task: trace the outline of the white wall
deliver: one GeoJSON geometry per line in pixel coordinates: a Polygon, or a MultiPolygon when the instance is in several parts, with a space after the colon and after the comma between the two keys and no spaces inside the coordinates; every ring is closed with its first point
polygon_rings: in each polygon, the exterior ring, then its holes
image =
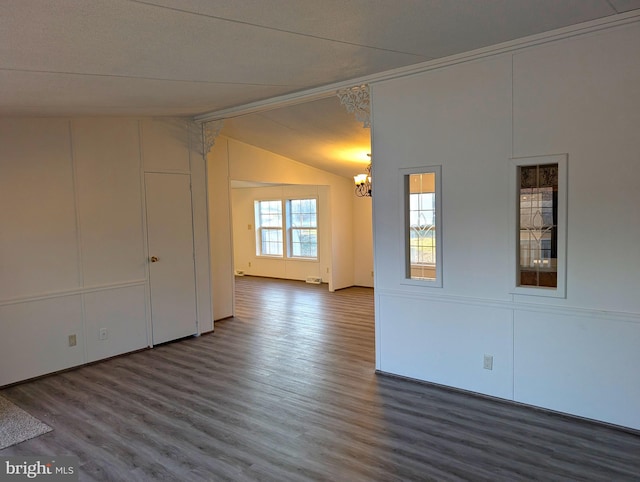
{"type": "Polygon", "coordinates": [[[233,245],[231,225],[231,197],[229,180],[229,157],[228,140],[224,137],[219,137],[216,141],[214,146],[207,156],[208,172],[209,214],[211,265],[212,293],[214,304],[213,317],[217,321],[234,315],[234,286],[233,245]]]}
{"type": "Polygon", "coordinates": [[[196,284],[196,303],[198,326],[198,333],[211,332],[214,328],[214,308],[211,269],[209,218],[208,205],[208,162],[202,157],[201,130],[190,124],[189,163],[191,178],[194,251],[196,284]]]}
{"type": "Polygon", "coordinates": [[[377,368],[384,371],[461,388],[638,429],[640,425],[640,374],[634,367],[640,365],[640,307],[638,275],[640,263],[636,240],[640,239],[640,191],[636,185],[640,174],[640,138],[637,134],[640,117],[640,27],[637,23],[462,63],[372,85],[375,231],[377,368]],[[509,157],[569,153],[567,298],[510,295],[509,248],[509,157]],[[443,288],[408,286],[404,282],[400,168],[442,165],[443,288]],[[483,370],[483,354],[494,355],[494,370],[483,370]]]}
{"type": "Polygon", "coordinates": [[[143,171],[148,170],[192,172],[198,294],[198,318],[200,332],[212,330],[206,225],[204,161],[191,160],[188,124],[183,120],[122,118],[34,119],[0,118],[0,249],[0,386],[18,381],[149,346],[151,325],[144,220],[143,171]],[[99,328],[107,328],[108,340],[98,340],[99,328]],[[77,346],[68,347],[68,335],[76,335],[77,346]]]}
{"type": "Polygon", "coordinates": [[[354,284],[357,286],[370,287],[374,287],[374,264],[372,212],[372,198],[368,197],[361,198],[353,196],[353,231],[354,241],[353,248],[354,270],[354,284]]]}

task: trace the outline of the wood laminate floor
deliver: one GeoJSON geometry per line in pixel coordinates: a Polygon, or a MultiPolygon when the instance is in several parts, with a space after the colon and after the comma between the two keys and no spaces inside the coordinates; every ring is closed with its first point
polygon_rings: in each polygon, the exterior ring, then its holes
{"type": "Polygon", "coordinates": [[[640,480],[640,435],[631,432],[521,406],[374,373],[373,291],[365,288],[350,288],[329,294],[325,285],[245,277],[237,279],[237,317],[216,323],[215,332],[7,388],[0,393],[54,428],[52,432],[0,451],[0,455],[77,455],[80,459],[80,480],[148,481],[159,480],[305,481],[486,480],[501,481],[530,480],[640,480]]]}

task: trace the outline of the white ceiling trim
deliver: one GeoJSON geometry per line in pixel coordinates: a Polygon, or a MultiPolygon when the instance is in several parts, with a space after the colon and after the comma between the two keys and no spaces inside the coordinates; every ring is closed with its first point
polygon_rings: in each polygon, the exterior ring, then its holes
{"type": "Polygon", "coordinates": [[[616,27],[640,21],[640,9],[614,15],[550,31],[443,58],[412,65],[349,80],[318,87],[226,109],[200,114],[192,119],[197,122],[206,122],[261,112],[290,106],[321,99],[336,95],[338,90],[357,85],[376,83],[474,60],[504,53],[523,49],[553,41],[584,35],[608,28],[616,27]]]}
{"type": "Polygon", "coordinates": [[[206,122],[241,116],[247,114],[252,114],[290,106],[322,99],[335,95],[338,89],[353,86],[356,82],[354,81],[347,81],[302,91],[255,102],[235,107],[198,115],[193,118],[195,122],[206,122]]]}

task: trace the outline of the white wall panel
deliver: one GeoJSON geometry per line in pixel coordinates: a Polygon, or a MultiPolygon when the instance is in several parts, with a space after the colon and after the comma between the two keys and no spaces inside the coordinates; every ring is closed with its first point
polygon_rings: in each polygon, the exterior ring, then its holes
{"type": "Polygon", "coordinates": [[[550,313],[516,310],[514,328],[514,394],[517,401],[634,428],[640,429],[640,411],[637,406],[640,399],[640,373],[637,368],[640,364],[640,318],[624,321],[581,313],[563,315],[550,313]]]}
{"type": "Polygon", "coordinates": [[[635,428],[639,428],[640,380],[637,374],[640,322],[639,282],[640,194],[636,184],[640,174],[638,125],[640,117],[640,24],[636,23],[574,37],[372,85],[375,233],[377,365],[381,370],[507,398],[514,379],[513,396],[518,401],[635,428]],[[515,234],[509,230],[509,157],[568,153],[568,206],[567,299],[538,296],[510,295],[509,240],[515,234]],[[398,169],[442,164],[442,187],[443,289],[431,289],[403,284],[402,192],[398,169]],[[481,370],[482,353],[494,354],[494,373],[481,370]],[[513,365],[500,362],[511,353],[513,365]]]}
{"type": "Polygon", "coordinates": [[[640,259],[637,248],[640,237],[640,192],[637,181],[640,177],[640,137],[637,132],[640,121],[640,56],[640,25],[634,24],[525,51],[514,56],[514,149],[517,156],[540,154],[568,153],[568,162],[567,305],[588,308],[640,313],[639,283],[640,259]]]}
{"type": "Polygon", "coordinates": [[[0,301],[77,288],[79,284],[78,253],[75,203],[69,125],[67,120],[23,119],[0,119],[0,301]]]}
{"type": "Polygon", "coordinates": [[[81,302],[80,295],[76,295],[43,300],[0,306],[0,319],[2,334],[0,338],[0,386],[85,363],[81,302]],[[76,335],[77,345],[72,347],[68,346],[68,335],[76,335]]]}
{"type": "Polygon", "coordinates": [[[140,162],[138,121],[131,119],[92,119],[73,120],[73,136],[81,236],[84,285],[89,287],[145,279],[146,273],[142,224],[142,203],[140,189],[140,162]]]}
{"type": "Polygon", "coordinates": [[[367,197],[365,198],[360,198],[353,196],[353,221],[354,243],[354,282],[356,286],[373,287],[374,280],[373,273],[374,268],[373,261],[373,238],[372,215],[372,199],[367,197]]]}
{"type": "Polygon", "coordinates": [[[354,235],[353,212],[353,179],[344,179],[330,190],[331,200],[331,248],[332,252],[331,259],[331,271],[329,290],[336,290],[349,287],[354,285],[354,235]]]}
{"type": "Polygon", "coordinates": [[[230,190],[231,202],[231,214],[233,241],[233,264],[235,270],[244,270],[246,274],[261,275],[262,271],[253,271],[266,268],[273,269],[278,266],[279,274],[284,274],[284,267],[279,267],[281,261],[270,259],[263,260],[269,264],[262,266],[260,259],[256,259],[255,218],[254,211],[254,201],[258,198],[264,200],[277,199],[281,192],[281,188],[262,188],[258,189],[246,188],[235,188],[230,190]]]}
{"type": "Polygon", "coordinates": [[[379,356],[379,370],[508,399],[513,397],[512,377],[513,363],[512,338],[512,315],[510,310],[470,304],[421,300],[384,294],[379,297],[381,350],[379,356]],[[484,354],[493,355],[493,370],[483,369],[484,354]]]}
{"type": "MultiPolygon", "coordinates": [[[[148,346],[149,320],[142,203],[141,152],[145,144],[148,152],[162,151],[161,169],[189,174],[188,128],[184,120],[146,121],[147,135],[141,145],[139,120],[131,118],[85,118],[81,119],[0,119],[0,221],[0,386],[148,346]],[[67,337],[76,334],[77,346],[69,347],[67,337]],[[99,340],[99,328],[107,328],[107,340],[99,340]]],[[[194,229],[198,262],[199,313],[207,322],[201,326],[211,326],[208,277],[208,243],[206,229],[206,174],[203,161],[191,176],[194,181],[194,218],[198,224],[194,229]]]]}
{"type": "Polygon", "coordinates": [[[145,308],[146,310],[145,285],[143,285],[104,290],[84,294],[87,361],[90,362],[143,348],[148,345],[145,308]],[[107,335],[106,339],[100,339],[100,329],[106,330],[107,335]]]}
{"type": "Polygon", "coordinates": [[[208,206],[206,161],[193,144],[200,140],[198,135],[192,142],[194,149],[190,154],[191,164],[192,199],[193,215],[195,262],[196,278],[198,327],[199,333],[213,331],[212,295],[210,273],[210,254],[208,206]]]}
{"type": "Polygon", "coordinates": [[[321,243],[319,247],[320,260],[319,267],[319,274],[323,279],[325,283],[332,279],[330,275],[332,268],[333,263],[331,250],[332,217],[331,192],[333,188],[327,185],[318,186],[319,202],[319,221],[324,228],[319,234],[319,238],[321,243]]]}
{"type": "Polygon", "coordinates": [[[142,150],[143,163],[145,171],[177,171],[190,172],[190,134],[187,120],[178,118],[155,118],[141,120],[142,150]]]}
{"type": "Polygon", "coordinates": [[[442,165],[442,218],[437,226],[443,236],[443,294],[507,299],[507,257],[508,187],[507,166],[511,151],[510,127],[511,113],[511,61],[509,55],[458,65],[373,86],[374,122],[373,151],[375,192],[373,202],[376,252],[377,288],[397,288],[405,276],[404,234],[400,169],[442,165]]]}
{"type": "Polygon", "coordinates": [[[210,243],[213,319],[217,320],[234,315],[234,289],[231,202],[229,179],[228,140],[220,136],[208,156],[208,167],[207,172],[208,178],[210,243]]]}

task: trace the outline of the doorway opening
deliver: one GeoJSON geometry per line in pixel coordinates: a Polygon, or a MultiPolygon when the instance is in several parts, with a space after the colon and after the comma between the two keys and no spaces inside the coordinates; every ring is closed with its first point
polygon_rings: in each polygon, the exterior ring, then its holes
{"type": "Polygon", "coordinates": [[[227,119],[208,157],[213,276],[214,298],[214,319],[233,316],[235,303],[220,298],[228,295],[233,301],[235,276],[239,274],[298,280],[319,279],[332,291],[351,286],[373,286],[372,198],[360,198],[355,195],[353,176],[363,171],[370,162],[371,145],[370,132],[340,105],[336,96],[315,101],[227,119]],[[316,199],[317,205],[317,259],[297,259],[285,256],[293,241],[284,208],[281,228],[282,258],[261,256],[260,226],[256,226],[255,203],[265,200],[279,200],[284,207],[290,200],[316,199]]]}

